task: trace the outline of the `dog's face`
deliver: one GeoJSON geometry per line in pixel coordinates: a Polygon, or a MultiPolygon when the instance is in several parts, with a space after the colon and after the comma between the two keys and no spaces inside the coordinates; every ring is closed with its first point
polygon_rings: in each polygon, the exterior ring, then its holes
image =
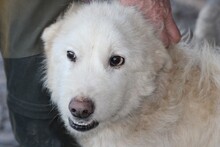
{"type": "Polygon", "coordinates": [[[76,10],[78,12],[69,12],[67,16],[60,20],[56,23],[46,29],[42,37],[45,43],[46,61],[46,85],[51,92],[52,96],[52,101],[57,105],[64,123],[70,132],[84,134],[89,131],[104,127],[106,124],[123,119],[138,109],[143,95],[147,97],[155,90],[155,83],[154,83],[156,72],[159,68],[163,66],[166,54],[161,44],[154,35],[152,27],[148,26],[141,16],[136,11],[131,8],[125,8],[117,4],[92,4],[76,10]],[[161,59],[155,57],[158,55],[161,59]],[[158,47],[158,53],[156,52],[158,47]]]}

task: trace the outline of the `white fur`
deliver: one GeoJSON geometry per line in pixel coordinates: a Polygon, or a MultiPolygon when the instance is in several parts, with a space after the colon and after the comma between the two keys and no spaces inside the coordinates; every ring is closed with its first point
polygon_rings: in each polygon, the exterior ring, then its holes
{"type": "Polygon", "coordinates": [[[220,85],[220,56],[207,46],[202,48],[179,45],[167,50],[163,46],[161,42],[156,36],[153,28],[150,23],[146,21],[138,11],[132,7],[125,7],[116,2],[108,3],[101,3],[95,2],[88,5],[77,7],[73,4],[67,13],[54,24],[46,29],[42,37],[45,43],[46,65],[46,71],[45,84],[51,93],[53,103],[57,105],[64,123],[71,134],[75,136],[79,143],[84,147],[220,147],[220,130],[219,107],[220,85]],[[91,98],[94,102],[96,107],[92,118],[100,123],[98,127],[86,132],[78,132],[71,128],[68,122],[68,117],[72,118],[68,108],[69,103],[75,96],[85,96],[91,98]],[[125,64],[117,69],[110,67],[109,62],[109,58],[113,55],[119,55],[125,58],[125,64]],[[77,58],[76,62],[72,62],[67,58],[66,53],[68,50],[75,51],[77,58]]]}

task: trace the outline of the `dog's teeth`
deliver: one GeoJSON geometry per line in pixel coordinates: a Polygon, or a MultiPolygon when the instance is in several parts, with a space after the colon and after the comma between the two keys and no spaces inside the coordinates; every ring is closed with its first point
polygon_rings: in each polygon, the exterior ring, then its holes
{"type": "Polygon", "coordinates": [[[72,128],[77,130],[80,131],[87,131],[94,128],[98,126],[99,123],[95,121],[91,120],[90,119],[87,123],[85,122],[80,121],[78,122],[74,121],[70,119],[69,118],[69,123],[72,128]]]}
{"type": "Polygon", "coordinates": [[[82,126],[87,126],[92,124],[93,122],[93,120],[88,121],[90,122],[86,122],[78,121],[80,122],[76,121],[72,121],[77,125],[82,126]]]}

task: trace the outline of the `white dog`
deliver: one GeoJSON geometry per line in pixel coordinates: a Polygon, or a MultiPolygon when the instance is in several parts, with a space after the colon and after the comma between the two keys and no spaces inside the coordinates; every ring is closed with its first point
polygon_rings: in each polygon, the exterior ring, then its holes
{"type": "Polygon", "coordinates": [[[53,103],[57,105],[63,121],[69,132],[75,137],[82,147],[220,147],[220,109],[220,56],[207,46],[201,48],[185,46],[179,47],[175,46],[166,50],[158,38],[151,24],[144,19],[140,12],[133,7],[126,7],[122,6],[117,2],[107,3],[105,2],[101,3],[95,2],[81,6],[72,5],[63,17],[59,18],[56,22],[45,30],[42,38],[45,44],[46,64],[46,87],[50,90],[53,103]]]}

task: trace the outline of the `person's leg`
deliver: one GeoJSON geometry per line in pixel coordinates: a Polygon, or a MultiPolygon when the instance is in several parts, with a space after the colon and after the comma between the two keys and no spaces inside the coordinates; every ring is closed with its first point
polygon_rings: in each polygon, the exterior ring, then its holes
{"type": "Polygon", "coordinates": [[[7,99],[9,110],[10,117],[12,126],[15,136],[21,147],[77,147],[77,146],[72,137],[68,136],[64,128],[58,118],[58,114],[52,105],[51,106],[49,95],[43,87],[42,78],[42,62],[43,60],[42,55],[37,55],[35,56],[17,59],[4,59],[5,68],[7,81],[8,95],[8,99],[7,99]]]}

